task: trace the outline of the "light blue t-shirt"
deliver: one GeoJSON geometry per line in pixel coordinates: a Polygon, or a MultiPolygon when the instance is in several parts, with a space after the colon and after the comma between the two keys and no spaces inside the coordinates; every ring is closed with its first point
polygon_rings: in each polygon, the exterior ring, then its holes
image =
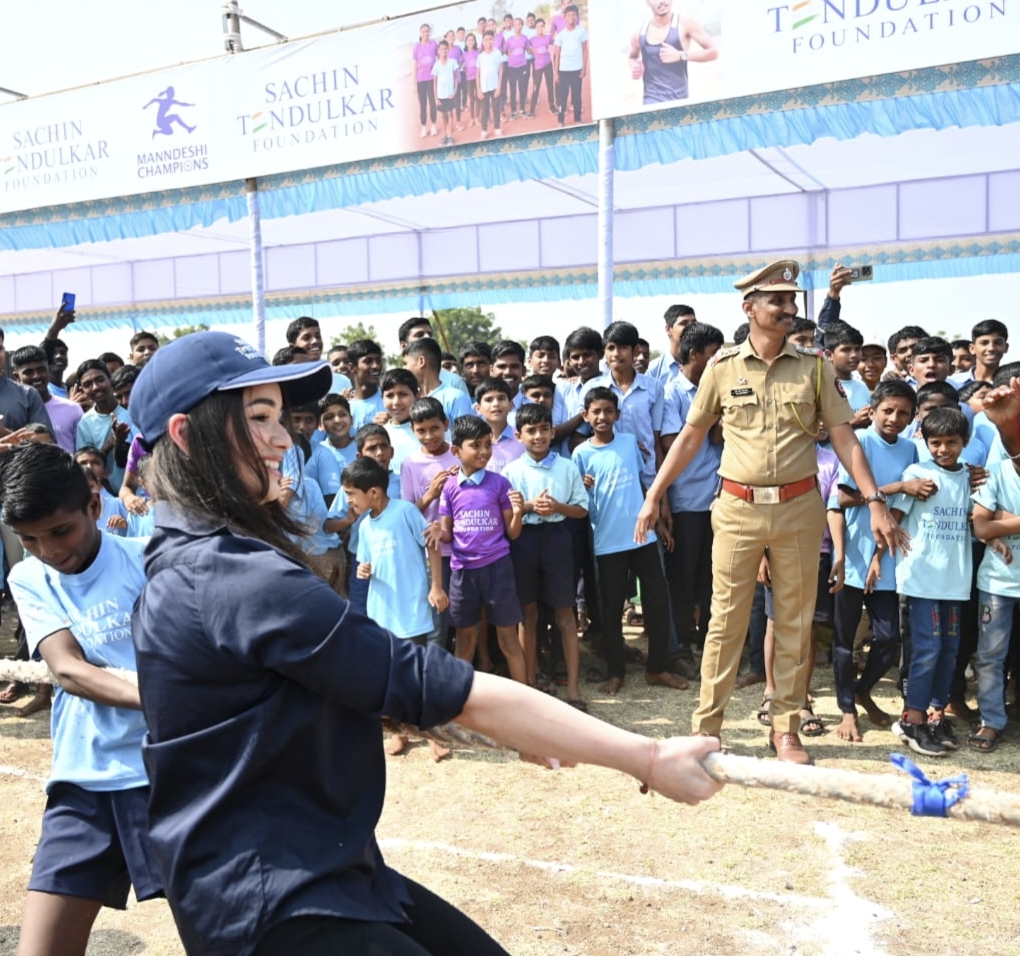
{"type": "MultiPolygon", "coordinates": [[[[25,629],[30,653],[39,660],[38,647],[45,639],[59,631],[70,630],[90,664],[136,671],[131,625],[132,607],[146,583],[142,554],[147,541],[102,534],[98,553],[90,566],[79,574],[61,574],[29,554],[10,571],[9,584],[25,629]]],[[[142,761],[141,743],[147,729],[141,711],[101,704],[66,692],[59,685],[55,687],[51,717],[53,759],[48,788],[59,782],[68,782],[90,791],[113,791],[145,786],[149,783],[142,761]]]]}
{"type": "Polygon", "coordinates": [[[137,515],[129,512],[126,519],[128,526],[124,534],[125,537],[134,538],[148,538],[154,533],[155,527],[155,514],[153,504],[150,503],[148,512],[144,515],[137,515]]]}
{"type": "Polygon", "coordinates": [[[409,420],[402,423],[389,423],[384,426],[389,436],[391,445],[393,449],[393,455],[390,466],[393,471],[399,474],[402,463],[410,455],[419,452],[421,446],[413,431],[413,424],[409,420]]]}
{"type": "MultiPolygon", "coordinates": [[[[329,448],[320,443],[311,444],[311,455],[305,463],[305,476],[315,480],[322,496],[332,496],[336,494],[340,487],[341,468],[338,456],[332,453],[329,448]]],[[[352,442],[349,448],[355,449],[356,445],[352,442]]]]}
{"type": "MultiPolygon", "coordinates": [[[[718,472],[722,453],[722,444],[713,445],[707,435],[691,462],[683,472],[669,487],[667,493],[671,512],[705,512],[710,510],[719,482],[718,472]]],[[[696,387],[679,369],[665,387],[662,435],[678,435],[684,426],[696,392],[696,387]]]]}
{"type": "MultiPolygon", "coordinates": [[[[1020,599],[1020,534],[1003,536],[1000,540],[1013,551],[1013,563],[1009,565],[990,548],[986,549],[977,574],[977,589],[999,596],[1020,599]]],[[[988,480],[972,494],[973,502],[992,512],[1002,510],[1020,516],[1020,478],[1012,461],[1006,460],[989,467],[988,480]]]]}
{"type": "Polygon", "coordinates": [[[306,473],[299,492],[295,494],[291,507],[293,517],[307,529],[308,536],[301,541],[302,546],[310,555],[321,555],[331,548],[339,547],[340,539],[338,534],[327,534],[323,528],[323,522],[328,518],[328,511],[321,489],[315,479],[306,473]]]}
{"type": "Polygon", "coordinates": [[[474,414],[473,406],[467,395],[463,392],[450,385],[443,384],[431,392],[428,397],[438,400],[443,407],[447,420],[451,425],[457,417],[474,414]]]}
{"type": "Polygon", "coordinates": [[[338,470],[338,476],[342,476],[342,473],[345,467],[354,461],[357,455],[357,446],[353,437],[349,444],[342,448],[337,447],[331,444],[328,439],[320,443],[320,447],[331,453],[335,460],[338,470]]]}
{"type": "Polygon", "coordinates": [[[933,600],[966,601],[970,597],[972,573],[971,535],[968,518],[971,508],[970,478],[968,469],[962,466],[956,471],[948,471],[933,462],[909,466],[904,473],[903,480],[931,478],[938,490],[926,500],[896,494],[889,505],[903,512],[901,524],[911,538],[909,551],[896,557],[896,589],[900,595],[933,600]]]}
{"type": "Polygon", "coordinates": [[[866,406],[870,405],[871,401],[870,391],[864,382],[853,379],[847,380],[839,380],[839,384],[843,389],[853,412],[855,413],[866,406]]]}
{"type": "MultiPolygon", "coordinates": [[[[894,443],[887,443],[872,426],[865,430],[858,431],[857,435],[878,487],[900,481],[906,469],[917,461],[917,450],[914,443],[900,435],[894,443]]],[[[845,560],[846,584],[859,589],[864,589],[867,572],[875,550],[875,544],[871,529],[871,515],[868,506],[846,508],[844,513],[846,529],[845,538],[845,560]]],[[[896,590],[894,557],[886,550],[881,559],[880,578],[875,586],[875,590],[890,591],[896,590]]],[[[844,484],[856,489],[856,484],[841,465],[836,484],[844,484]]],[[[837,490],[835,488],[828,507],[833,508],[837,490]]]]}
{"type": "Polygon", "coordinates": [[[990,469],[992,465],[1007,458],[997,427],[990,421],[984,412],[975,413],[971,426],[971,440],[977,439],[981,441],[987,449],[985,467],[990,469]]]}
{"type": "Polygon", "coordinates": [[[351,399],[349,403],[352,421],[351,433],[355,434],[362,425],[372,423],[378,413],[385,411],[381,389],[377,390],[369,399],[351,399]]]}
{"type": "MultiPolygon", "coordinates": [[[[981,437],[972,434],[969,440],[963,449],[959,460],[963,463],[978,466],[983,468],[988,457],[988,451],[982,441],[981,437]]],[[[919,464],[933,461],[932,456],[922,435],[918,432],[912,439],[917,447],[919,464]]]]}
{"type": "Polygon", "coordinates": [[[367,515],[361,523],[356,562],[371,564],[367,603],[368,616],[397,636],[407,638],[430,635],[434,629],[431,608],[427,600],[430,585],[423,537],[428,524],[415,504],[391,497],[388,503],[377,518],[367,515]]]}
{"type": "MultiPolygon", "coordinates": [[[[348,515],[348,503],[344,489],[341,487],[328,510],[327,517],[343,519],[348,515]]],[[[363,513],[351,525],[348,532],[347,549],[351,555],[356,556],[359,543],[359,525],[366,519],[363,513]]],[[[390,498],[401,498],[401,480],[400,475],[390,471],[387,493],[390,498]]]]}
{"type": "MultiPolygon", "coordinates": [[[[593,445],[590,439],[577,447],[572,456],[580,474],[594,476],[594,486],[588,490],[589,499],[588,514],[593,531],[595,555],[616,553],[642,547],[634,541],[634,530],[637,517],[644,501],[644,493],[640,480],[642,457],[634,436],[626,433],[616,433],[612,442],[606,445],[593,445]]],[[[649,530],[646,543],[657,540],[655,533],[649,530]]]]}
{"type": "MultiPolygon", "coordinates": [[[[581,404],[589,391],[596,387],[608,387],[617,395],[619,414],[615,427],[615,434],[628,433],[636,437],[642,458],[642,481],[646,490],[653,483],[656,472],[656,433],[661,433],[664,414],[664,390],[660,381],[638,372],[628,391],[624,392],[614,379],[611,372],[607,372],[588,381],[581,392],[581,404]]],[[[585,434],[591,435],[591,428],[586,425],[580,430],[585,434]]]]}
{"type": "Polygon", "coordinates": [[[100,498],[102,506],[102,512],[96,523],[99,528],[117,536],[126,536],[126,529],[109,527],[108,522],[112,517],[128,518],[128,511],[119,498],[112,495],[103,488],[100,492],[100,498]]]}
{"type": "MultiPolygon", "coordinates": [[[[574,463],[569,459],[563,458],[555,452],[550,452],[541,462],[535,460],[527,453],[507,464],[502,473],[515,490],[522,492],[525,501],[534,500],[545,490],[555,500],[563,504],[573,505],[588,509],[588,492],[574,463]]],[[[563,514],[541,515],[531,511],[522,517],[522,524],[558,523],[566,519],[563,514]]]]}
{"type": "MultiPolygon", "coordinates": [[[[109,438],[112,430],[112,423],[109,414],[101,414],[93,408],[78,421],[76,433],[76,449],[91,446],[101,449],[109,438]]],[[[119,491],[124,477],[124,468],[117,465],[115,458],[115,449],[111,449],[106,456],[108,479],[113,490],[119,491]]],[[[118,404],[112,413],[119,422],[127,423],[129,427],[128,444],[139,434],[127,410],[118,404]]]]}

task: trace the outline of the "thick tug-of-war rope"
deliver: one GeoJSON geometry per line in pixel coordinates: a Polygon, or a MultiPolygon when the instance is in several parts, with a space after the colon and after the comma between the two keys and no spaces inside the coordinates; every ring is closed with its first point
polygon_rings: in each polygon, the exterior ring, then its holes
{"type": "MultiPolygon", "coordinates": [[[[915,815],[940,816],[1020,827],[1020,796],[970,787],[965,773],[941,781],[930,781],[916,765],[902,754],[892,754],[892,762],[911,776],[909,781],[899,774],[870,774],[825,767],[797,765],[776,761],[713,752],[703,761],[707,772],[718,782],[756,788],[762,788],[894,809],[908,809],[915,815]]],[[[426,731],[393,721],[386,721],[391,729],[448,744],[487,749],[505,749],[489,738],[452,722],[426,731]]],[[[0,680],[53,684],[55,680],[45,663],[0,660],[0,680]]],[[[110,668],[110,673],[135,684],[138,678],[134,672],[110,668]]],[[[652,737],[650,764],[654,762],[657,745],[652,737]]],[[[655,789],[645,784],[641,792],[655,789]]]]}

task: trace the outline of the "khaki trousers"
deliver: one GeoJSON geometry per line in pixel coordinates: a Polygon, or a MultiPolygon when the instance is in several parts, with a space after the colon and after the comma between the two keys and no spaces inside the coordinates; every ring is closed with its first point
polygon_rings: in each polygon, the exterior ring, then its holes
{"type": "Polygon", "coordinates": [[[807,697],[807,666],[816,597],[820,545],[825,525],[825,508],[818,491],[813,491],[786,502],[756,505],[722,492],[713,509],[713,587],[711,617],[702,660],[700,703],[692,718],[692,732],[715,735],[721,732],[724,710],[732,693],[747,632],[757,573],[765,548],[769,548],[774,607],[775,654],[773,667],[776,689],[770,708],[773,730],[780,733],[799,731],[799,712],[807,697]]]}

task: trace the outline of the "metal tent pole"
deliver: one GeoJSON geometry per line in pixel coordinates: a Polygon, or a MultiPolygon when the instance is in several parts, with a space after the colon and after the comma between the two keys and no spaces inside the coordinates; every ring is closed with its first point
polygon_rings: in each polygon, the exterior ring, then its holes
{"type": "Polygon", "coordinates": [[[262,354],[266,355],[265,330],[265,304],[263,254],[258,186],[256,178],[250,178],[245,181],[246,194],[249,218],[252,284],[253,317],[257,350],[262,354]]]}
{"type": "Polygon", "coordinates": [[[599,123],[599,173],[598,196],[598,298],[604,329],[613,321],[613,294],[614,272],[613,239],[615,152],[615,128],[613,119],[601,119],[599,123]]]}

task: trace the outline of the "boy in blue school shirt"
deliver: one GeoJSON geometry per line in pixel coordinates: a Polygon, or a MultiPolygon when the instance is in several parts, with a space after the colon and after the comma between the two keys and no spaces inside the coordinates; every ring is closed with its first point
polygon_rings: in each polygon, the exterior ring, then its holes
{"type": "Polygon", "coordinates": [[[291,408],[289,430],[295,438],[295,445],[300,442],[304,456],[304,476],[315,480],[327,507],[332,501],[339,489],[341,468],[336,456],[315,437],[319,420],[319,410],[316,404],[291,408]]]}
{"type": "Polygon", "coordinates": [[[574,450],[573,459],[589,492],[588,514],[591,523],[602,598],[603,640],[608,678],[602,689],[613,697],[620,692],[625,676],[622,613],[627,596],[629,572],[634,571],[639,579],[648,645],[645,677],[648,684],[682,690],[689,685],[669,671],[668,644],[670,623],[666,583],[656,537],[651,533],[649,542],[641,546],[633,540],[633,528],[644,499],[641,477],[644,462],[634,435],[614,432],[614,427],[620,415],[616,392],[603,386],[588,390],[585,396],[586,420],[593,432],[592,437],[574,450]]]}
{"type": "MultiPolygon", "coordinates": [[[[899,602],[895,585],[894,560],[888,553],[882,555],[880,576],[869,586],[868,571],[875,552],[868,508],[845,468],[841,467],[837,479],[837,492],[829,498],[828,508],[843,510],[845,519],[845,584],[835,595],[835,631],[832,657],[837,703],[843,716],[835,735],[848,742],[861,742],[856,705],[862,706],[873,724],[887,729],[894,719],[874,702],[870,692],[896,660],[900,647],[899,602]],[[854,641],[863,606],[867,608],[873,631],[871,649],[863,674],[858,678],[853,656],[854,641]]],[[[881,381],[871,396],[871,426],[857,435],[880,492],[886,495],[903,493],[924,499],[934,491],[934,483],[925,477],[903,482],[904,471],[918,460],[916,448],[902,433],[912,421],[915,410],[915,390],[900,380],[881,381]]]]}
{"type": "Polygon", "coordinates": [[[553,610],[555,623],[561,634],[567,677],[567,703],[587,713],[579,683],[580,656],[574,607],[576,592],[573,564],[573,541],[564,519],[587,516],[588,495],[576,466],[550,449],[554,435],[551,410],[544,404],[527,403],[517,413],[516,434],[526,453],[506,466],[503,475],[511,484],[511,501],[516,500],[523,511],[521,534],[511,542],[511,556],[523,618],[520,628],[528,683],[536,683],[537,656],[538,600],[553,610]]]}
{"type": "Polygon", "coordinates": [[[617,396],[618,412],[617,433],[628,433],[634,436],[642,457],[641,479],[644,489],[650,488],[662,459],[660,440],[664,409],[663,387],[659,380],[635,371],[633,360],[639,337],[637,328],[630,323],[618,321],[608,326],[603,335],[603,358],[607,372],[590,380],[582,392],[582,403],[592,388],[608,388],[617,396]]]}
{"type": "Polygon", "coordinates": [[[40,839],[36,849],[21,927],[20,952],[75,952],[74,940],[83,952],[93,923],[102,905],[124,909],[131,885],[139,901],[163,895],[149,845],[148,828],[148,782],[140,747],[146,730],[136,686],[106,671],[109,667],[136,670],[130,612],[146,581],[142,560],[144,541],[107,536],[95,525],[101,508],[80,465],[65,450],[51,444],[30,444],[8,455],[3,471],[3,522],[15,532],[29,555],[11,571],[8,583],[25,627],[31,654],[44,660],[57,678],[51,721],[53,758],[40,839]]]}
{"type": "MultiPolygon", "coordinates": [[[[904,714],[892,730],[915,752],[930,756],[943,756],[959,747],[952,725],[944,716],[959,644],[961,604],[970,598],[972,568],[970,523],[971,493],[969,470],[958,460],[969,435],[968,421],[959,409],[934,409],[925,419],[921,428],[933,461],[909,467],[903,475],[904,485],[912,480],[931,481],[935,490],[923,500],[901,493],[891,504],[891,510],[910,535],[910,550],[896,558],[895,578],[898,592],[908,598],[911,645],[904,714]]],[[[880,555],[876,554],[869,572],[869,582],[879,573],[880,555]]]]}

